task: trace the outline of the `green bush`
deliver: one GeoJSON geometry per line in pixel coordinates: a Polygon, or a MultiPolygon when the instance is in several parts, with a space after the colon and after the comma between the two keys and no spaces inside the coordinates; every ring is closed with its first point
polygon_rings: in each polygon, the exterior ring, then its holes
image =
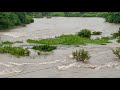
{"type": "Polygon", "coordinates": [[[82,29],[79,33],[78,31],[78,36],[88,38],[92,37],[91,36],[91,31],[87,29],[82,29]]]}
{"type": "Polygon", "coordinates": [[[88,51],[83,50],[85,49],[79,49],[81,50],[77,50],[73,52],[72,51],[73,59],[76,59],[78,61],[83,61],[83,62],[90,59],[91,56],[89,55],[88,51]]]}
{"type": "Polygon", "coordinates": [[[26,49],[24,49],[20,47],[15,47],[7,46],[3,46],[5,47],[0,47],[0,53],[5,54],[6,53],[10,53],[8,54],[14,55],[19,57],[20,56],[29,56],[30,51],[26,49]]]}
{"type": "Polygon", "coordinates": [[[45,45],[41,45],[39,46],[33,46],[32,49],[42,51],[47,52],[48,50],[48,52],[53,50],[57,48],[56,46],[45,45]]]}
{"type": "Polygon", "coordinates": [[[31,16],[27,15],[27,13],[23,12],[0,12],[0,30],[9,29],[19,25],[26,24],[28,24],[34,22],[34,21],[31,16]]]}
{"type": "Polygon", "coordinates": [[[101,35],[102,33],[103,32],[95,31],[91,33],[93,34],[91,35],[101,35]]]}
{"type": "Polygon", "coordinates": [[[113,54],[115,54],[120,60],[120,48],[116,48],[115,50],[112,50],[113,54]]]}
{"type": "Polygon", "coordinates": [[[31,16],[26,15],[25,24],[29,24],[34,22],[34,21],[31,16]]]}

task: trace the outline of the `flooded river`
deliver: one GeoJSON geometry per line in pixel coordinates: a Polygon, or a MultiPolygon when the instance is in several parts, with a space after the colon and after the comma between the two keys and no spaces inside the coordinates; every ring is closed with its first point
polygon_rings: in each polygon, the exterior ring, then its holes
{"type": "MultiPolygon", "coordinates": [[[[120,46],[120,44],[114,42],[106,45],[92,45],[90,44],[86,46],[72,47],[74,46],[59,46],[58,48],[48,55],[42,55],[38,56],[36,52],[32,51],[31,55],[28,57],[22,57],[18,58],[8,54],[0,54],[0,77],[28,77],[35,77],[33,78],[40,77],[44,77],[55,78],[53,77],[64,78],[71,77],[75,78],[80,77],[80,78],[85,77],[102,77],[100,78],[109,77],[120,77],[120,63],[117,59],[113,54],[111,50],[112,49],[116,47],[120,46]],[[79,62],[77,62],[69,57],[74,50],[81,48],[82,48],[89,51],[91,56],[90,61],[86,64],[79,62]]],[[[34,18],[35,22],[30,24],[25,27],[20,27],[3,32],[0,32],[0,36],[2,41],[7,41],[5,40],[14,41],[24,41],[24,44],[28,44],[25,41],[28,39],[49,38],[61,35],[62,34],[74,34],[82,29],[89,29],[93,31],[99,31],[103,32],[102,36],[110,36],[111,33],[117,32],[120,26],[120,24],[116,24],[105,22],[104,18],[90,17],[62,17],[54,17],[50,19],[44,18],[39,19],[35,19],[34,18]]]]}

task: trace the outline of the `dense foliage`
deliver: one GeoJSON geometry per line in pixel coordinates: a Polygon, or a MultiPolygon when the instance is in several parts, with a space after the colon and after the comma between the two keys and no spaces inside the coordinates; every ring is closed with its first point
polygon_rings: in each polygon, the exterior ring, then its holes
{"type": "Polygon", "coordinates": [[[24,12],[0,12],[0,30],[2,30],[12,28],[15,26],[26,24],[28,24],[34,22],[34,21],[31,16],[24,12]]]}
{"type": "Polygon", "coordinates": [[[107,22],[114,23],[120,23],[120,12],[110,12],[105,18],[107,22]]]}
{"type": "Polygon", "coordinates": [[[30,43],[44,44],[55,45],[61,45],[59,44],[64,45],[73,45],[88,44],[88,43],[95,44],[101,44],[99,45],[106,43],[110,42],[109,41],[109,39],[107,38],[101,38],[93,39],[81,37],[77,35],[62,35],[54,38],[50,38],[37,40],[28,39],[27,42],[30,43]]]}

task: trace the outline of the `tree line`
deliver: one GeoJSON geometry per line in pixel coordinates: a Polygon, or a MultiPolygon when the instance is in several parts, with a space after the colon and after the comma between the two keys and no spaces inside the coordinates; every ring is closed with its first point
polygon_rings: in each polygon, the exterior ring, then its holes
{"type": "Polygon", "coordinates": [[[0,12],[0,30],[2,30],[12,28],[15,26],[28,24],[32,22],[33,22],[35,21],[31,18],[33,17],[31,16],[25,12],[0,12]]]}
{"type": "Polygon", "coordinates": [[[101,17],[105,18],[106,21],[112,23],[120,23],[120,12],[33,12],[30,14],[37,18],[44,17],[45,16],[49,16],[54,17],[55,15],[55,17],[59,16],[64,17],[101,17]]]}

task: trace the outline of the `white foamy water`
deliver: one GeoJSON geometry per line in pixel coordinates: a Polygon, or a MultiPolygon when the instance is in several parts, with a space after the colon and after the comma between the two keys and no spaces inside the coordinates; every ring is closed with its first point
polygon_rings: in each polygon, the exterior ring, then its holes
{"type": "Polygon", "coordinates": [[[13,73],[18,73],[22,72],[21,66],[19,65],[15,66],[17,65],[15,65],[4,63],[0,63],[0,75],[8,74],[13,73]]]}
{"type": "Polygon", "coordinates": [[[4,63],[0,63],[0,75],[8,74],[15,73],[19,73],[23,71],[24,70],[24,66],[27,65],[32,65],[36,66],[41,65],[54,64],[62,61],[60,60],[56,60],[48,62],[32,63],[20,63],[12,62],[4,63]]]}
{"type": "Polygon", "coordinates": [[[28,35],[22,32],[6,32],[8,33],[3,33],[3,36],[6,36],[7,38],[7,36],[15,38],[18,38],[27,36],[28,35]]]}
{"type": "Polygon", "coordinates": [[[79,63],[79,64],[75,62],[76,63],[70,63],[72,64],[58,66],[58,69],[61,70],[65,70],[71,68],[89,68],[97,70],[107,68],[114,68],[119,69],[120,67],[119,68],[120,65],[116,62],[110,62],[105,64],[99,65],[95,64],[97,65],[87,64],[83,64],[79,63]]]}

